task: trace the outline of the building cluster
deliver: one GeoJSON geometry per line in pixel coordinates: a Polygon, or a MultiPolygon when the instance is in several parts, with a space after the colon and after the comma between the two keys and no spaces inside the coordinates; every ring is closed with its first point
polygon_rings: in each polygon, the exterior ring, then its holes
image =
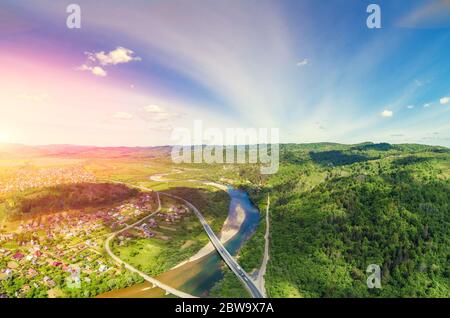
{"type": "Polygon", "coordinates": [[[0,181],[0,193],[4,193],[18,191],[23,191],[30,188],[48,187],[60,184],[68,184],[92,182],[96,182],[96,177],[92,174],[79,167],[58,167],[54,168],[28,169],[20,169],[13,174],[12,175],[3,177],[0,181]]]}
{"type": "Polygon", "coordinates": [[[160,212],[156,213],[155,217],[147,220],[136,226],[132,229],[130,229],[122,233],[118,236],[119,242],[119,246],[123,246],[127,240],[134,238],[155,238],[163,240],[168,240],[171,238],[158,230],[168,230],[172,231],[176,229],[170,227],[170,225],[180,221],[189,211],[187,207],[183,205],[171,205],[168,209],[164,209],[160,212]]]}
{"type": "MultiPolygon", "coordinates": [[[[112,232],[133,223],[151,213],[156,207],[154,197],[148,193],[141,193],[136,197],[118,206],[97,210],[68,211],[56,214],[44,215],[25,221],[19,222],[15,230],[7,233],[0,231],[0,294],[4,296],[23,297],[36,289],[44,289],[52,292],[47,296],[55,295],[55,289],[66,281],[61,282],[61,277],[70,278],[77,271],[86,278],[81,283],[88,284],[90,280],[90,275],[109,275],[111,269],[112,276],[119,268],[111,260],[102,253],[104,239],[112,232]],[[12,281],[22,281],[17,278],[25,278],[26,284],[22,286],[16,286],[12,281]],[[14,289],[13,293],[9,290],[4,291],[3,288],[7,289],[10,283],[10,289],[14,289]]],[[[148,238],[153,237],[150,229],[158,226],[153,218],[141,225],[140,230],[148,238]]]]}

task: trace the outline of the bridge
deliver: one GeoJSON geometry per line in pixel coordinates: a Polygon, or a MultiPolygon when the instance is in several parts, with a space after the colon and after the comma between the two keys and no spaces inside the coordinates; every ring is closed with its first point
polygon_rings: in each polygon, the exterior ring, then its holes
{"type": "Polygon", "coordinates": [[[251,278],[238,264],[235,260],[229,253],[215,234],[202,215],[198,209],[192,204],[188,201],[178,196],[166,193],[160,193],[163,195],[167,196],[183,201],[186,205],[192,209],[201,223],[210,240],[219,254],[227,265],[242,282],[253,298],[264,298],[264,296],[261,292],[256,286],[251,278]]]}

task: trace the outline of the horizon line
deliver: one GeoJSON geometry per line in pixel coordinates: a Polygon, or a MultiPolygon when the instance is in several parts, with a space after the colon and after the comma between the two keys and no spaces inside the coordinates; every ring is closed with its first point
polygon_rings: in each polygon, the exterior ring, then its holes
{"type": "MultiPolygon", "coordinates": [[[[218,145],[213,144],[209,145],[207,144],[175,145],[168,144],[160,145],[136,146],[127,146],[123,145],[117,146],[102,146],[98,145],[76,144],[61,143],[49,144],[30,144],[20,143],[0,142],[0,150],[2,146],[14,146],[37,147],[67,146],[73,147],[94,148],[152,148],[173,147],[177,146],[179,147],[212,146],[236,147],[243,146],[270,145],[273,145],[269,143],[247,144],[240,144],[218,145]]],[[[364,141],[356,143],[347,143],[328,141],[323,141],[319,142],[285,142],[273,143],[279,145],[301,145],[324,144],[332,144],[348,146],[356,145],[369,144],[409,145],[418,145],[434,147],[440,147],[450,149],[450,147],[445,146],[441,145],[434,145],[422,143],[398,143],[382,142],[364,141]]]]}

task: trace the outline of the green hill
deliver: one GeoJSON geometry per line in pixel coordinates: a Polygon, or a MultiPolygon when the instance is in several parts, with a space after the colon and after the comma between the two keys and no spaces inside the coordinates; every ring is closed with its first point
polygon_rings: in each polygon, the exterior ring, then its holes
{"type": "MultiPolygon", "coordinates": [[[[264,204],[268,193],[271,197],[271,230],[270,259],[266,276],[266,287],[271,297],[450,297],[449,275],[450,217],[450,153],[447,148],[416,145],[365,144],[351,146],[332,144],[282,145],[280,171],[264,180],[259,185],[246,186],[255,201],[264,204]],[[366,268],[371,264],[378,264],[382,270],[382,289],[368,289],[366,268]]],[[[247,270],[251,270],[252,256],[244,246],[241,261],[247,270]]]]}

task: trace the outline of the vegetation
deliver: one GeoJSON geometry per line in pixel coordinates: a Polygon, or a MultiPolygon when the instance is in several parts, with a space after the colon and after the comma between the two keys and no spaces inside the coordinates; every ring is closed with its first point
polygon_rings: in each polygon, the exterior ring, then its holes
{"type": "MultiPolygon", "coordinates": [[[[212,165],[186,164],[174,166],[169,162],[167,148],[161,148],[153,157],[151,149],[116,149],[112,159],[107,150],[85,149],[80,159],[75,151],[63,159],[42,159],[40,164],[70,166],[70,176],[76,182],[32,187],[36,179],[46,184],[48,180],[24,159],[0,170],[4,190],[15,179],[21,187],[21,178],[14,177],[18,171],[30,171],[27,187],[19,191],[6,190],[0,193],[0,226],[11,224],[6,217],[27,215],[31,217],[42,212],[65,212],[69,210],[83,210],[87,207],[114,206],[138,194],[139,190],[106,181],[119,181],[177,195],[188,200],[200,209],[215,232],[219,232],[227,214],[230,200],[226,193],[191,180],[210,180],[233,185],[247,191],[261,212],[260,227],[239,251],[239,262],[246,271],[255,275],[261,263],[264,243],[266,197],[271,197],[270,218],[270,256],[266,276],[266,288],[269,296],[276,297],[450,297],[449,243],[450,203],[450,149],[420,145],[398,145],[365,143],[356,145],[319,143],[303,145],[286,144],[280,147],[280,170],[274,175],[261,175],[257,165],[212,165]],[[381,266],[381,289],[369,289],[366,284],[367,276],[366,269],[371,263],[381,266]],[[150,175],[172,171],[168,178],[179,181],[159,182],[149,179],[150,175]],[[79,180],[91,180],[94,175],[96,182],[84,182],[79,180]]],[[[12,239],[5,235],[2,247],[9,256],[0,258],[1,280],[0,291],[10,297],[49,297],[49,286],[44,277],[50,277],[56,288],[52,295],[63,297],[90,297],[106,291],[124,287],[143,280],[123,269],[116,267],[100,248],[109,229],[100,228],[82,239],[99,237],[97,246],[63,257],[65,264],[85,263],[81,273],[82,289],[67,289],[63,281],[69,274],[53,264],[59,257],[46,255],[51,262],[39,264],[39,272],[32,281],[24,275],[31,263],[27,260],[13,261],[12,257],[17,251],[28,254],[23,244],[31,245],[32,238],[21,234],[12,239]],[[100,268],[99,259],[110,269],[104,275],[100,268]]],[[[120,245],[115,240],[113,248],[123,259],[151,275],[158,275],[191,256],[209,241],[195,217],[191,215],[155,230],[168,239],[134,237],[120,245]]],[[[249,297],[240,281],[224,266],[224,276],[209,293],[212,297],[249,297]]],[[[42,228],[35,235],[49,237],[43,241],[50,245],[59,243],[42,228]]],[[[76,249],[80,238],[67,239],[67,246],[76,249]]],[[[164,209],[179,203],[166,198],[162,200],[164,209]]],[[[65,170],[57,169],[54,180],[64,179],[65,170]]],[[[0,234],[8,234],[9,228],[5,226],[0,234]]],[[[131,221],[140,216],[129,216],[131,221]]],[[[57,247],[56,251],[68,250],[57,247]]]]}
{"type": "Polygon", "coordinates": [[[20,216],[24,214],[30,214],[42,212],[56,212],[73,209],[79,209],[87,207],[96,207],[104,205],[108,205],[123,201],[136,195],[138,191],[121,184],[101,183],[84,183],[78,184],[59,185],[46,188],[29,189],[25,191],[17,193],[10,197],[6,202],[10,215],[20,216]]]}
{"type": "MultiPolygon", "coordinates": [[[[129,263],[152,276],[156,276],[164,272],[186,260],[197,252],[210,241],[209,240],[202,226],[192,211],[178,222],[157,229],[158,233],[167,239],[154,238],[150,239],[134,239],[121,246],[115,242],[114,249],[119,257],[129,263]]],[[[197,207],[215,230],[219,231],[227,215],[230,199],[226,193],[217,189],[201,188],[174,187],[166,190],[166,192],[187,199],[197,207]]],[[[161,195],[163,207],[163,212],[175,204],[181,204],[178,201],[161,195]]],[[[156,218],[157,222],[163,223],[163,218],[156,218]]]]}
{"type": "MultiPolygon", "coordinates": [[[[282,164],[278,174],[246,188],[257,202],[264,202],[267,193],[271,194],[271,230],[270,259],[266,276],[266,287],[270,296],[281,297],[450,297],[448,257],[450,212],[450,152],[444,148],[415,145],[368,144],[349,146],[324,144],[320,145],[287,145],[282,147],[282,164]],[[379,264],[382,270],[382,289],[368,289],[366,283],[366,267],[371,264],[379,264]]],[[[240,260],[244,264],[248,264],[255,255],[246,253],[244,247],[240,260]]]]}

